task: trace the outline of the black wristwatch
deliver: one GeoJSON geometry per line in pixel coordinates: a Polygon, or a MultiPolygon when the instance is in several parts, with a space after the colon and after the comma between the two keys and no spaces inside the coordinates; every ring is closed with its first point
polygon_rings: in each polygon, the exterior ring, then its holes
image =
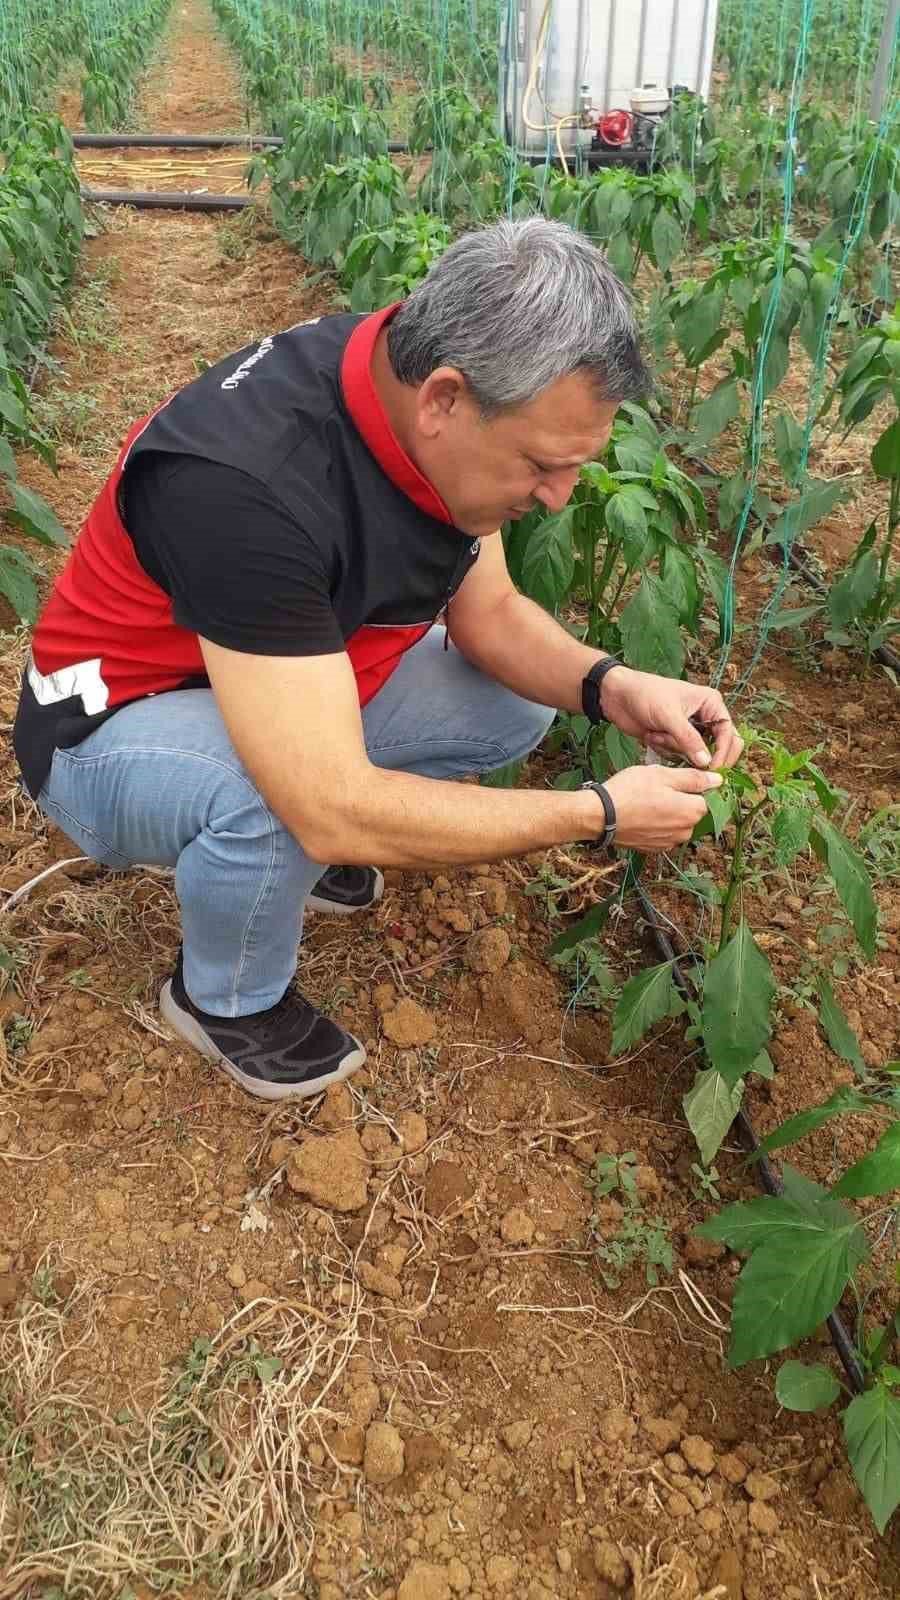
{"type": "Polygon", "coordinates": [[[616,656],[609,656],[596,663],[582,680],[582,708],[584,714],[592,724],[596,725],[608,720],[603,711],[601,703],[602,683],[606,675],[612,668],[623,665],[616,656]]]}
{"type": "Polygon", "coordinates": [[[613,800],[604,784],[589,780],[581,785],[582,790],[590,790],[595,792],[601,800],[604,809],[605,825],[603,833],[595,838],[582,842],[593,848],[601,849],[610,849],[614,843],[617,824],[616,810],[613,800]]]}

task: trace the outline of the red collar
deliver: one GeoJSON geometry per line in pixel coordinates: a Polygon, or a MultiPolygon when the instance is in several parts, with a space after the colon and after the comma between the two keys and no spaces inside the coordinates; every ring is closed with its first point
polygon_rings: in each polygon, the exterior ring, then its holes
{"type": "Polygon", "coordinates": [[[404,451],[391,427],[376,389],[371,369],[372,358],[377,338],[382,328],[398,309],[400,301],[363,318],[353,330],[344,351],[341,372],[343,393],[351,418],[368,447],[389,479],[424,512],[435,519],[452,525],[452,518],[441,497],[404,451]]]}

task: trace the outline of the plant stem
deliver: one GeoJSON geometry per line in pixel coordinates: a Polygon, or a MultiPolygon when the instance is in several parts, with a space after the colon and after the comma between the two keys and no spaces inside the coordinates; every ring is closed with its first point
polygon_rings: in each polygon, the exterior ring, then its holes
{"type": "Polygon", "coordinates": [[[887,598],[886,591],[889,565],[892,555],[897,526],[900,522],[900,477],[892,477],[890,481],[890,494],[887,529],[880,559],[877,599],[878,615],[887,610],[887,598]]]}
{"type": "Polygon", "coordinates": [[[743,878],[744,859],[743,850],[744,837],[747,819],[742,812],[738,801],[735,823],[735,838],[728,884],[721,910],[720,931],[718,951],[721,952],[730,936],[733,904],[743,878]]]}

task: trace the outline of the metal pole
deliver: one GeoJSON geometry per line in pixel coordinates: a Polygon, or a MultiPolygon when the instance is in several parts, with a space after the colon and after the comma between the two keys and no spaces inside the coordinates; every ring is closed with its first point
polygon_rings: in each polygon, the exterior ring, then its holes
{"type": "Polygon", "coordinates": [[[898,30],[900,30],[900,0],[889,0],[882,30],[878,57],[873,76],[870,109],[870,119],[875,122],[880,121],[893,58],[897,49],[898,30]]]}

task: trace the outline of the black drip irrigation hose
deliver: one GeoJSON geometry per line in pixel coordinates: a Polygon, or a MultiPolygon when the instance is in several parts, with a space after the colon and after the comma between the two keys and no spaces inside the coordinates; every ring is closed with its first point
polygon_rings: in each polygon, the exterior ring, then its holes
{"type": "Polygon", "coordinates": [[[242,210],[253,203],[251,196],[236,194],[215,194],[206,192],[152,191],[139,191],[127,189],[98,189],[81,187],[81,200],[87,203],[131,206],[136,209],[167,209],[205,212],[242,210]]]}
{"type": "MultiPolygon", "coordinates": [[[[75,149],[159,148],[172,149],[243,149],[247,151],[280,148],[285,141],[279,135],[250,135],[202,134],[198,135],[154,133],[144,134],[93,134],[71,133],[71,138],[75,149]]],[[[388,142],[387,151],[392,154],[410,153],[407,142],[388,142]]]]}
{"type": "MultiPolygon", "coordinates": [[[[661,956],[666,961],[671,963],[674,981],[684,997],[694,994],[681,968],[673,945],[665,929],[655,906],[639,880],[633,885],[641,912],[661,956]]],[[[754,1165],[760,1186],[769,1195],[777,1196],[783,1193],[783,1186],[780,1176],[765,1153],[759,1153],[760,1143],[752,1124],[745,1111],[740,1109],[733,1124],[748,1154],[756,1154],[754,1165]]],[[[831,1338],[853,1391],[858,1394],[864,1391],[865,1379],[845,1324],[838,1312],[832,1312],[826,1320],[831,1338]]]]}

